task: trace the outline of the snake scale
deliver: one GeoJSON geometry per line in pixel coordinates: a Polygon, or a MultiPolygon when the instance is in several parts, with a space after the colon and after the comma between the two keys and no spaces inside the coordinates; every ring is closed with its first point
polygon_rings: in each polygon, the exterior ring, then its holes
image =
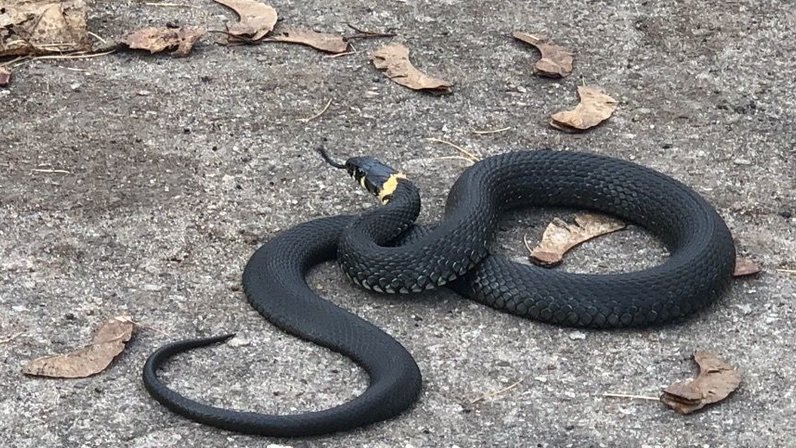
{"type": "Polygon", "coordinates": [[[663,324],[684,318],[716,301],[729,286],[735,262],[735,250],[730,231],[714,208],[695,191],[667,175],[631,162],[590,153],[544,149],[509,152],[484,159],[465,170],[450,190],[443,219],[432,228],[413,224],[420,211],[420,192],[403,174],[369,157],[350,158],[344,165],[325,158],[339,168],[344,168],[384,204],[357,215],[344,215],[317,219],[288,229],[261,246],[248,261],[243,274],[244,291],[252,306],[274,325],[291,334],[343,354],[365,369],[369,376],[369,387],[355,399],[325,410],[289,415],[269,415],[218,408],[189,399],[168,388],[156,375],[156,370],[174,354],[226,340],[230,335],[174,342],[155,350],[144,366],[143,381],[150,394],[167,408],[190,419],[232,431],[271,436],[311,436],[347,430],[394,417],[412,406],[421,391],[421,373],[409,351],[380,329],[318,296],[307,284],[304,276],[317,264],[335,259],[355,284],[380,293],[404,294],[447,286],[466,297],[502,311],[557,325],[596,328],[639,327],[663,324]],[[568,207],[602,212],[641,226],[660,239],[670,252],[662,264],[634,272],[602,274],[567,273],[514,262],[487,250],[501,215],[510,209],[547,206],[568,207]]]}

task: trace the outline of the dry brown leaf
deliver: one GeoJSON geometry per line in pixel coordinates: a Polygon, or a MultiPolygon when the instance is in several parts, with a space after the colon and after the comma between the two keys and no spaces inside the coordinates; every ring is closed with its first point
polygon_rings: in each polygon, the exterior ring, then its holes
{"type": "Polygon", "coordinates": [[[192,27],[170,28],[147,27],[130,33],[120,40],[120,42],[132,49],[148,50],[151,53],[158,53],[166,50],[175,49],[170,55],[177,57],[184,57],[188,55],[196,42],[200,38],[206,33],[205,29],[200,27],[192,27]]]}
{"type": "Polygon", "coordinates": [[[131,338],[135,325],[129,318],[120,316],[110,319],[102,324],[95,332],[91,344],[66,354],[37,358],[30,361],[22,369],[23,373],[30,375],[63,378],[82,378],[90,376],[105,370],[117,355],[123,351],[125,344],[131,338]]]}
{"type": "Polygon", "coordinates": [[[252,0],[213,0],[235,11],[239,17],[239,21],[228,28],[227,32],[233,37],[237,37],[246,40],[258,41],[272,31],[277,21],[277,12],[272,6],[252,0]]]}
{"type": "Polygon", "coordinates": [[[300,44],[312,47],[319,50],[330,53],[342,53],[348,51],[348,44],[344,36],[332,34],[316,32],[312,30],[295,28],[287,28],[265,39],[269,41],[283,42],[300,44]]]}
{"type": "Polygon", "coordinates": [[[11,77],[12,76],[11,71],[6,68],[7,67],[0,66],[0,86],[6,86],[10,83],[11,77]]]}
{"type": "Polygon", "coordinates": [[[705,406],[723,400],[739,386],[741,381],[740,373],[732,366],[718,358],[712,353],[697,350],[692,357],[699,367],[699,374],[696,378],[688,382],[678,382],[666,388],[660,398],[661,401],[679,413],[688,414],[705,406]]]}
{"type": "Polygon", "coordinates": [[[385,46],[373,52],[371,56],[371,60],[376,68],[385,72],[386,76],[395,82],[411,89],[429,91],[435,93],[450,93],[452,84],[437,78],[430,77],[416,69],[411,63],[409,59],[409,49],[405,46],[398,43],[393,43],[385,46]]]}
{"type": "Polygon", "coordinates": [[[0,13],[0,56],[27,55],[37,55],[78,51],[87,51],[91,49],[86,27],[86,5],[84,0],[4,0],[0,13]]]}
{"type": "Polygon", "coordinates": [[[572,66],[574,58],[573,53],[564,47],[555,44],[544,38],[527,33],[521,32],[515,32],[511,34],[514,38],[534,46],[541,54],[541,58],[534,65],[535,71],[538,75],[554,78],[560,78],[568,76],[572,71],[572,66]]]}
{"type": "Polygon", "coordinates": [[[625,223],[607,216],[588,213],[584,213],[575,216],[575,224],[570,224],[558,218],[554,218],[544,231],[541,242],[529,253],[531,260],[540,265],[550,267],[558,265],[562,262],[564,254],[575,246],[593,238],[625,228],[625,223]]]}
{"type": "Polygon", "coordinates": [[[738,257],[736,258],[735,269],[733,275],[735,277],[747,276],[759,273],[761,269],[755,262],[746,258],[738,257]]]}
{"type": "Polygon", "coordinates": [[[581,102],[572,110],[558,112],[552,115],[551,126],[563,131],[582,131],[593,127],[608,119],[616,109],[617,105],[617,101],[605,93],[601,88],[594,86],[578,86],[578,92],[581,102]]]}

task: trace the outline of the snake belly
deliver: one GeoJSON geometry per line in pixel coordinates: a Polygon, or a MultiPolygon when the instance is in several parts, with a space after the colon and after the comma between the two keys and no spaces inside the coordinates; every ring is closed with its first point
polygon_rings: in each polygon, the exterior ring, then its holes
{"type": "Polygon", "coordinates": [[[448,197],[444,219],[431,229],[413,224],[421,208],[418,190],[408,181],[400,181],[387,203],[356,216],[339,216],[314,220],[284,231],[258,249],[246,265],[243,276],[244,291],[252,306],[274,325],[287,332],[347,356],[369,372],[369,386],[358,398],[329,409],[292,415],[271,415],[218,408],[189,399],[168,388],[155,376],[159,366],[180,352],[222,341],[230,336],[179,341],[159,348],[147,360],[142,377],[148,392],[168,409],[195,421],[237,432],[284,437],[317,435],[347,430],[394,417],[412,406],[421,391],[421,374],[413,358],[400,343],[375,326],[321,298],[308,287],[304,276],[315,265],[336,258],[347,276],[360,286],[382,293],[410,293],[447,286],[465,296],[505,312],[560,325],[600,328],[658,325],[683,318],[711,304],[729,285],[735,261],[735,248],[729,231],[718,213],[696,192],[674,179],[633,163],[588,153],[540,150],[513,152],[487,158],[470,167],[457,179],[448,197]],[[661,265],[634,272],[593,275],[561,272],[517,263],[487,251],[500,215],[508,210],[533,206],[573,207],[607,213],[645,228],[663,241],[671,254],[661,265]]]}

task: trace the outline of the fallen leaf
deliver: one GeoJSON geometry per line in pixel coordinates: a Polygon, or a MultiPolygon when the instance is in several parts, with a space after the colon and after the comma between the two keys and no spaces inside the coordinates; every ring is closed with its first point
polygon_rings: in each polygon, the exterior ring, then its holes
{"type": "Polygon", "coordinates": [[[564,47],[555,44],[544,38],[527,33],[521,32],[515,32],[511,34],[514,38],[534,46],[541,54],[541,58],[534,64],[535,72],[542,76],[557,78],[562,78],[568,76],[572,71],[572,66],[574,58],[572,53],[564,47]]]}
{"type": "Polygon", "coordinates": [[[272,31],[277,21],[277,12],[272,6],[259,2],[251,0],[213,0],[235,11],[239,17],[239,21],[228,28],[227,32],[233,37],[240,38],[246,40],[258,41],[272,31]]]}
{"type": "Polygon", "coordinates": [[[86,28],[86,5],[84,0],[4,0],[4,4],[0,8],[0,57],[19,55],[38,55],[54,53],[65,53],[75,51],[89,51],[91,47],[86,28]]]}
{"type": "Polygon", "coordinates": [[[666,388],[660,398],[662,402],[679,413],[688,414],[705,406],[723,400],[740,385],[741,377],[738,371],[727,363],[719,359],[712,353],[697,350],[692,357],[699,367],[698,377],[688,382],[678,382],[666,388]]]}
{"type": "Polygon", "coordinates": [[[541,242],[529,253],[531,260],[540,265],[548,267],[556,266],[562,262],[564,254],[575,246],[593,238],[625,228],[626,226],[623,222],[607,216],[588,213],[583,213],[575,217],[575,224],[570,224],[558,218],[554,218],[544,231],[541,242]]]}
{"type": "Polygon", "coordinates": [[[199,27],[163,28],[153,27],[148,27],[131,32],[120,40],[120,42],[132,49],[148,50],[151,53],[158,53],[167,50],[174,49],[171,55],[177,57],[184,57],[188,55],[196,42],[206,32],[203,28],[199,27]]]}
{"type": "Polygon", "coordinates": [[[581,102],[572,110],[558,112],[552,115],[551,126],[560,130],[569,131],[582,131],[594,127],[609,118],[615,110],[617,106],[617,101],[606,94],[601,88],[594,86],[578,86],[578,92],[581,102]]]}
{"type": "Polygon", "coordinates": [[[736,258],[735,269],[732,276],[736,277],[747,276],[759,273],[761,269],[755,262],[746,258],[738,257],[736,258]]]}
{"type": "Polygon", "coordinates": [[[123,351],[125,344],[131,338],[135,325],[129,318],[121,316],[110,319],[102,324],[95,332],[91,344],[66,354],[37,358],[30,361],[22,369],[23,373],[30,375],[63,378],[82,378],[90,376],[105,370],[117,355],[123,351]]]}
{"type": "Polygon", "coordinates": [[[6,68],[7,67],[0,66],[0,86],[6,86],[10,83],[11,77],[11,71],[6,68]]]}
{"type": "Polygon", "coordinates": [[[348,51],[348,44],[344,36],[317,32],[305,29],[288,28],[270,36],[264,40],[269,41],[295,43],[305,45],[329,53],[342,53],[348,51]]]}
{"type": "Polygon", "coordinates": [[[409,49],[405,46],[398,43],[394,43],[385,46],[373,52],[371,56],[371,60],[376,68],[385,72],[386,76],[393,81],[401,85],[416,90],[423,90],[438,93],[450,93],[452,84],[437,78],[431,77],[421,72],[414,67],[409,60],[409,49]]]}

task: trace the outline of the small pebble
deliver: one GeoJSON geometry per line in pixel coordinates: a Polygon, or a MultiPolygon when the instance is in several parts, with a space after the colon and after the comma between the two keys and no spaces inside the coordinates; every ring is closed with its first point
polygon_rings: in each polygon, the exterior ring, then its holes
{"type": "Polygon", "coordinates": [[[582,332],[578,331],[576,331],[571,333],[567,336],[572,340],[583,340],[586,338],[586,334],[582,332]]]}
{"type": "Polygon", "coordinates": [[[251,341],[247,339],[240,337],[236,336],[231,339],[227,341],[227,344],[232,347],[239,347],[246,346],[250,345],[251,341]]]}

